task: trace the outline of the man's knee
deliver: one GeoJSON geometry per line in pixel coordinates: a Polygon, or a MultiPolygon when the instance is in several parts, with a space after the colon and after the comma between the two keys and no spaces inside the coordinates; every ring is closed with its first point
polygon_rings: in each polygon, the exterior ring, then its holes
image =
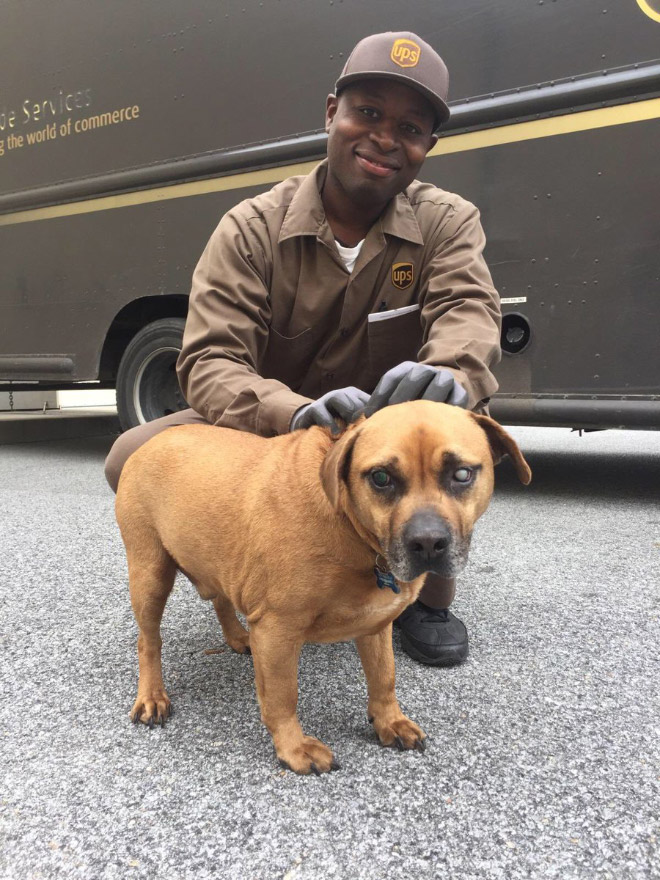
{"type": "Polygon", "coordinates": [[[119,436],[113,445],[105,461],[105,477],[112,490],[116,493],[123,466],[133,452],[146,442],[153,434],[144,430],[149,425],[141,425],[127,431],[119,436]]]}
{"type": "Polygon", "coordinates": [[[191,409],[185,409],[130,429],[124,433],[116,440],[109,453],[105,465],[105,474],[107,481],[114,492],[116,492],[123,467],[130,456],[148,440],[166,428],[189,424],[208,424],[204,418],[191,409]]]}

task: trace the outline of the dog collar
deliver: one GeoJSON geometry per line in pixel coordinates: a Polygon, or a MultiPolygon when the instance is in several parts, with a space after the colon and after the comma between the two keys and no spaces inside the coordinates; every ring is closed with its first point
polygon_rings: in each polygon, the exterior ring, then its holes
{"type": "Polygon", "coordinates": [[[399,594],[401,591],[392,573],[381,565],[379,563],[380,554],[377,554],[376,561],[374,568],[374,573],[376,577],[377,586],[381,589],[390,588],[395,594],[399,594]]]}

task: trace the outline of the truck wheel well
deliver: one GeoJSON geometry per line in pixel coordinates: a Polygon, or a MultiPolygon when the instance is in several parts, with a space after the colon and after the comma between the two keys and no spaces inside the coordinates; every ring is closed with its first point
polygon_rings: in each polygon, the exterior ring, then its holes
{"type": "Polygon", "coordinates": [[[153,321],[164,318],[187,317],[188,297],[180,295],[141,297],[126,305],[115,317],[107,332],[99,363],[99,380],[104,381],[115,381],[120,360],[131,339],[145,326],[153,321]]]}

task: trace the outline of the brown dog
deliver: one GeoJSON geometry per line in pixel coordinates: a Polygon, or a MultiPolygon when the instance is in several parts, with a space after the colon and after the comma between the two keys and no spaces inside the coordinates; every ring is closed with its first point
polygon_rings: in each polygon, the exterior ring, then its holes
{"type": "Polygon", "coordinates": [[[488,505],[493,487],[493,464],[509,453],[522,482],[528,484],[532,475],[513,439],[492,419],[439,403],[416,401],[385,408],[349,427],[337,441],[319,426],[268,439],[230,429],[201,426],[174,427],[158,434],[130,457],[121,476],[117,496],[117,516],[127,553],[131,600],[138,626],[139,686],[131,717],[135,721],[164,723],[171,709],[162,679],[160,620],[178,568],[187,575],[203,598],[212,600],[227,643],[238,652],[252,651],[261,716],[271,734],[279,759],[298,773],[326,772],[337,767],[330,749],[314,737],[305,736],[296,717],[298,659],[303,643],[355,639],[368,684],[368,712],[382,744],[421,749],[425,733],[401,712],[395,695],[392,622],[417,596],[428,571],[452,577],[466,562],[473,525],[488,505]],[[249,634],[238,621],[235,609],[247,616],[249,634]]]}

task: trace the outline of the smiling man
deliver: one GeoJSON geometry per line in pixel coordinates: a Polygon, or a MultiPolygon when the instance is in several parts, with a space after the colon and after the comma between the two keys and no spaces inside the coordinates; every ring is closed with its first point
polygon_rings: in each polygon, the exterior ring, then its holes
{"type": "MultiPolygon", "coordinates": [[[[327,159],[306,177],[289,178],[262,195],[243,202],[223,216],[195,270],[178,372],[183,392],[192,408],[134,429],[120,437],[108,457],[105,474],[114,490],[126,458],[152,435],[172,425],[204,422],[271,436],[319,424],[338,432],[340,423],[408,399],[430,399],[483,411],[497,384],[489,368],[499,359],[500,303],[482,254],[485,241],[476,207],[456,195],[415,180],[427,154],[437,141],[436,129],[449,118],[447,69],[435,50],[415,33],[372,34],[356,45],[326,103],[327,159]]],[[[468,654],[467,629],[448,609],[455,591],[454,579],[429,575],[419,599],[399,618],[402,646],[415,659],[437,667],[461,662],[468,654]]],[[[387,588],[387,577],[374,578],[374,589],[387,588]]]]}

